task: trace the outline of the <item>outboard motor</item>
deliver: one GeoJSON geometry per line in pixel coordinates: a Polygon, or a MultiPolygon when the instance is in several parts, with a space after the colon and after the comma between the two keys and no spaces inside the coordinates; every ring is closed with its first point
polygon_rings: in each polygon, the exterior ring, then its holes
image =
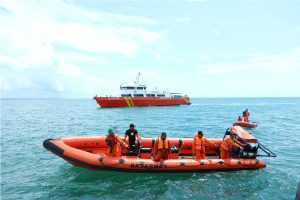
{"type": "Polygon", "coordinates": [[[262,157],[262,156],[267,157],[276,157],[276,154],[274,153],[262,144],[258,142],[258,140],[252,135],[240,126],[234,126],[232,127],[226,131],[224,138],[232,132],[235,134],[235,138],[241,142],[241,143],[246,144],[243,151],[239,150],[239,151],[236,156],[240,158],[255,158],[259,156],[262,157]],[[266,154],[259,154],[258,149],[259,149],[265,153],[266,154]]]}
{"type": "Polygon", "coordinates": [[[240,148],[233,148],[233,150],[235,153],[235,157],[242,158],[256,158],[257,156],[259,145],[259,144],[256,138],[242,128],[237,126],[234,126],[233,128],[227,129],[224,137],[224,139],[226,135],[231,135],[229,134],[234,133],[235,137],[235,139],[244,144],[246,144],[246,145],[242,151],[240,148]]]}
{"type": "Polygon", "coordinates": [[[241,158],[256,158],[258,150],[258,143],[255,143],[247,142],[246,146],[245,146],[243,151],[240,151],[239,156],[241,158]]]}

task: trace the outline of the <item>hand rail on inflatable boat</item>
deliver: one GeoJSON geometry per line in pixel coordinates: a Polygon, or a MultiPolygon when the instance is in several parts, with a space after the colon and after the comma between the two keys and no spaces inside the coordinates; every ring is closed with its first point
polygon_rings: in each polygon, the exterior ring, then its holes
{"type": "Polygon", "coordinates": [[[267,154],[257,154],[257,156],[264,157],[276,157],[276,154],[274,153],[266,147],[260,143],[258,143],[258,148],[262,150],[262,151],[266,153],[267,154]]]}

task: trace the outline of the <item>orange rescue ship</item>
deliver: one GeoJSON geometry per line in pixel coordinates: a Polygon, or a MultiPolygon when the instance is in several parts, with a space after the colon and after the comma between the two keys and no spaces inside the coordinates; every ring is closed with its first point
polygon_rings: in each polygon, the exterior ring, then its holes
{"type": "Polygon", "coordinates": [[[181,95],[181,93],[171,93],[166,90],[164,91],[157,91],[156,89],[153,91],[148,91],[147,86],[139,83],[140,72],[138,74],[136,80],[133,85],[122,84],[120,87],[121,92],[120,96],[114,96],[98,97],[97,94],[94,98],[101,108],[123,107],[132,107],[155,106],[165,106],[186,105],[191,105],[190,98],[186,95],[181,95]]]}

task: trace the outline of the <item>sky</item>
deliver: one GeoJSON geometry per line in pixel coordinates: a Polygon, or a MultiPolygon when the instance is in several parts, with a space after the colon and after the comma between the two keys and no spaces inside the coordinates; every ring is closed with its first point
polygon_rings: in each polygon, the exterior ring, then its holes
{"type": "Polygon", "coordinates": [[[147,84],[149,90],[155,88],[186,94],[192,97],[300,97],[300,1],[208,1],[204,0],[176,1],[90,1],[60,0],[42,1],[30,0],[22,1],[0,0],[0,62],[1,98],[92,98],[93,96],[118,95],[120,83],[133,83],[137,73],[141,73],[140,82],[147,84]]]}

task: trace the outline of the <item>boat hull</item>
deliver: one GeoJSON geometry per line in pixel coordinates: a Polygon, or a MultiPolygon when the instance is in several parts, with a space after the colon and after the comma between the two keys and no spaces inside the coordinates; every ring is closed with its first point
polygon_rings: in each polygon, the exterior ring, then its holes
{"type": "MultiPolygon", "coordinates": [[[[107,148],[104,141],[105,137],[103,136],[96,136],[92,137],[69,137],[56,140],[50,139],[44,141],[44,147],[73,165],[93,170],[110,170],[134,172],[197,172],[220,171],[240,170],[247,169],[256,169],[265,167],[265,163],[257,158],[245,159],[218,159],[218,158],[199,160],[195,160],[191,158],[178,158],[178,155],[184,155],[191,151],[191,146],[193,142],[193,138],[173,138],[169,139],[171,145],[178,146],[180,139],[183,144],[179,153],[171,153],[168,160],[160,162],[154,162],[151,158],[150,153],[142,154],[140,158],[132,156],[112,157],[106,155],[107,148]]],[[[222,139],[209,139],[217,144],[217,148],[208,145],[206,151],[208,155],[215,155],[221,145],[222,139]]],[[[143,146],[151,147],[154,139],[150,138],[142,138],[143,146]]]]}
{"type": "Polygon", "coordinates": [[[99,106],[103,108],[122,107],[135,107],[156,106],[166,106],[185,105],[191,105],[189,97],[175,98],[161,97],[163,98],[157,97],[94,97],[95,101],[99,104],[99,106]]]}
{"type": "Polygon", "coordinates": [[[256,122],[249,122],[237,121],[232,125],[237,126],[245,127],[249,128],[253,128],[258,126],[258,123],[256,122]]]}

